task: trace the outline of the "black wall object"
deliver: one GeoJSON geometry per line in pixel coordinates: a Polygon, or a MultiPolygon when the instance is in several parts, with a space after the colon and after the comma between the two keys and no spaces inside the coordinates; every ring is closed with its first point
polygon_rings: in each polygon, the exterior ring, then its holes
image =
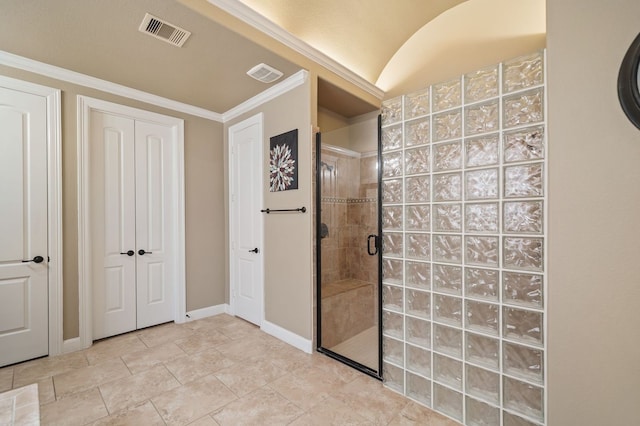
{"type": "Polygon", "coordinates": [[[640,68],[640,35],[639,33],[624,56],[619,72],[618,79],[618,96],[623,110],[631,122],[640,129],[640,90],[638,83],[640,68]]]}

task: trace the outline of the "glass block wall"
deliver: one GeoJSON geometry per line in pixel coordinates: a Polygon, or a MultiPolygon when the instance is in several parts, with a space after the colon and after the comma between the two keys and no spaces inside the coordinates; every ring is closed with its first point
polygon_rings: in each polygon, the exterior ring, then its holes
{"type": "Polygon", "coordinates": [[[546,166],[544,52],[538,52],[437,84],[418,92],[384,101],[382,113],[383,211],[383,344],[385,385],[466,425],[541,425],[545,423],[545,180],[546,166]]]}

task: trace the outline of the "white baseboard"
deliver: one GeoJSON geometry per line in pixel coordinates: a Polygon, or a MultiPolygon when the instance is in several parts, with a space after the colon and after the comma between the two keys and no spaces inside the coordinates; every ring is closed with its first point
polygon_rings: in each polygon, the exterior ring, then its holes
{"type": "Polygon", "coordinates": [[[64,354],[77,351],[83,349],[81,339],[80,337],[78,337],[69,339],[63,341],[61,354],[64,354]]]}
{"type": "Polygon", "coordinates": [[[312,352],[312,341],[304,338],[294,333],[268,321],[264,320],[262,323],[261,330],[305,352],[311,354],[312,352]]]}
{"type": "Polygon", "coordinates": [[[196,320],[225,313],[229,313],[230,308],[228,304],[222,304],[190,311],[186,313],[187,317],[185,322],[195,321],[196,320]]]}

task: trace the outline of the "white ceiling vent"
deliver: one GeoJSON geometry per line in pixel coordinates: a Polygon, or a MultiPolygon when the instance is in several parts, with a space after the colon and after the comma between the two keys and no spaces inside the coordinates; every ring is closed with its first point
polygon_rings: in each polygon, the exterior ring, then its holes
{"type": "Polygon", "coordinates": [[[282,72],[267,65],[262,62],[251,69],[246,73],[251,77],[264,83],[271,83],[277,80],[284,75],[282,72]]]}
{"type": "Polygon", "coordinates": [[[139,27],[139,31],[150,35],[178,47],[182,47],[191,34],[191,32],[185,30],[147,13],[139,27]]]}

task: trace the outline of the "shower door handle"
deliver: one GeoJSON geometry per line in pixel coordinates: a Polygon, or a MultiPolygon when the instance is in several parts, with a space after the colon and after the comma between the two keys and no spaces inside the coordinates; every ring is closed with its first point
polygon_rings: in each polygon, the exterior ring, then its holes
{"type": "Polygon", "coordinates": [[[379,244],[379,240],[377,235],[370,234],[367,238],[367,250],[369,255],[373,256],[377,254],[378,252],[379,244]],[[374,250],[372,251],[371,245],[371,241],[373,238],[373,246],[374,250]]]}

